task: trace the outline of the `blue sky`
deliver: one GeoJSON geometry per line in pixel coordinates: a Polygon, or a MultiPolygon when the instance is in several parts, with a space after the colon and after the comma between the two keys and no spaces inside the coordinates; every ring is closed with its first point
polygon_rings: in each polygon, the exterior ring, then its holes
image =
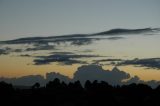
{"type": "Polygon", "coordinates": [[[20,37],[37,36],[44,36],[57,35],[77,33],[90,33],[102,31],[114,28],[133,28],[156,27],[160,27],[160,0],[0,0],[0,40],[12,39],[20,37]]]}

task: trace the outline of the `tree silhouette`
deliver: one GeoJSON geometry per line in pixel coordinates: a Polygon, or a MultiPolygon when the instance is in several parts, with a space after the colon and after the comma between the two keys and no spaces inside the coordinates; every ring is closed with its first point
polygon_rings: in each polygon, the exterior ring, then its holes
{"type": "Polygon", "coordinates": [[[10,105],[19,105],[17,104],[24,105],[29,105],[33,104],[40,105],[45,105],[66,106],[82,106],[99,105],[104,106],[108,105],[110,106],[121,105],[126,106],[130,105],[133,106],[137,105],[156,106],[160,106],[160,84],[157,88],[153,89],[149,86],[144,84],[139,84],[131,83],[133,84],[119,86],[119,85],[115,86],[111,86],[111,85],[104,81],[99,82],[96,80],[92,82],[88,80],[85,82],[84,87],[81,85],[80,81],[71,82],[68,84],[62,81],[62,82],[57,78],[52,81],[50,81],[45,85],[47,86],[42,87],[38,82],[33,85],[32,88],[24,89],[19,89],[15,88],[10,84],[4,82],[0,82],[0,96],[1,104],[10,105]]]}

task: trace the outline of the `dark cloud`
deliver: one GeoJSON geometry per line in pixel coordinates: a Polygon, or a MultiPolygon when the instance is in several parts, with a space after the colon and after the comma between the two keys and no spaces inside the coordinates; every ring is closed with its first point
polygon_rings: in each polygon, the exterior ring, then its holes
{"type": "Polygon", "coordinates": [[[93,50],[89,49],[85,49],[87,50],[77,51],[80,52],[85,52],[83,53],[93,52],[93,50]]]}
{"type": "Polygon", "coordinates": [[[106,62],[109,64],[106,65],[115,65],[120,62],[124,60],[120,59],[102,59],[100,60],[93,60],[93,63],[98,64],[106,62]],[[110,63],[108,63],[108,62],[109,62],[110,63]]]}
{"type": "Polygon", "coordinates": [[[111,29],[111,30],[98,33],[93,34],[96,35],[115,35],[128,34],[128,35],[131,34],[136,34],[149,33],[158,32],[160,28],[145,28],[141,29],[111,29]]]}
{"type": "Polygon", "coordinates": [[[131,78],[125,83],[129,84],[134,83],[141,83],[141,81],[139,77],[137,76],[135,76],[131,78]]]}
{"type": "Polygon", "coordinates": [[[141,83],[149,85],[154,88],[156,88],[160,83],[160,81],[150,80],[151,81],[146,81],[142,80],[137,76],[131,77],[130,74],[127,73],[118,69],[119,68],[115,67],[110,71],[111,70],[104,70],[101,65],[96,65],[90,64],[92,65],[84,65],[78,68],[76,72],[74,74],[73,80],[76,81],[76,80],[80,80],[83,85],[85,81],[88,80],[92,81],[96,80],[101,81],[105,81],[113,85],[121,85],[135,83],[139,84],[141,83]]]}
{"type": "Polygon", "coordinates": [[[124,79],[126,79],[130,78],[130,75],[129,74],[119,70],[119,69],[115,67],[112,71],[106,70],[103,69],[102,66],[98,65],[86,65],[79,67],[77,71],[74,74],[74,78],[72,79],[76,80],[80,80],[82,84],[83,82],[83,85],[85,81],[88,80],[92,81],[96,80],[101,81],[106,81],[111,84],[121,84],[124,79]]]}
{"type": "Polygon", "coordinates": [[[44,37],[35,37],[23,38],[12,40],[5,41],[1,41],[1,44],[37,44],[41,45],[43,44],[47,44],[51,42],[55,44],[57,44],[69,42],[73,45],[80,45],[78,46],[82,45],[86,45],[92,43],[92,41],[96,40],[100,40],[100,38],[88,38],[87,35],[79,34],[75,34],[73,35],[67,35],[63,36],[65,35],[60,36],[44,37]]]}
{"type": "Polygon", "coordinates": [[[148,81],[144,81],[139,78],[138,76],[135,76],[131,78],[127,81],[122,83],[124,84],[128,84],[126,85],[134,83],[140,84],[140,83],[149,85],[150,86],[153,88],[156,88],[159,84],[160,86],[160,81],[152,80],[148,81]]]}
{"type": "Polygon", "coordinates": [[[72,55],[76,53],[70,52],[52,52],[49,54],[53,55],[51,54],[57,54],[68,55],[72,55]]]}
{"type": "Polygon", "coordinates": [[[13,48],[9,47],[11,46],[1,49],[0,50],[0,55],[6,55],[12,53],[16,52],[14,53],[20,53],[24,52],[33,51],[31,52],[42,50],[58,50],[57,47],[56,49],[54,45],[50,45],[47,43],[45,44],[35,44],[31,45],[34,47],[25,47],[21,46],[23,47],[17,49],[13,48]]]}
{"type": "Polygon", "coordinates": [[[43,76],[39,75],[32,75],[24,76],[17,78],[5,78],[1,77],[0,80],[0,81],[4,81],[8,83],[12,83],[14,85],[27,86],[31,86],[37,82],[38,82],[43,86],[49,81],[51,81],[57,78],[67,83],[74,81],[80,80],[83,85],[86,80],[94,81],[95,80],[101,81],[105,81],[113,85],[125,85],[133,83],[140,83],[147,84],[155,88],[159,85],[160,85],[160,81],[151,80],[149,81],[145,81],[141,80],[138,76],[131,77],[130,74],[127,73],[123,71],[121,71],[116,67],[111,70],[104,70],[101,65],[96,65],[90,64],[92,65],[84,65],[80,66],[74,74],[73,79],[72,79],[67,76],[63,75],[62,74],[53,72],[47,73],[45,79],[43,76]]]}
{"type": "Polygon", "coordinates": [[[146,84],[152,87],[153,88],[155,88],[160,85],[160,81],[153,80],[147,81],[146,82],[144,81],[143,80],[144,84],[146,84]]]}
{"type": "Polygon", "coordinates": [[[0,55],[7,55],[14,52],[18,53],[24,51],[21,49],[14,49],[7,47],[5,48],[0,49],[0,55]]]}
{"type": "Polygon", "coordinates": [[[17,53],[22,52],[24,51],[21,49],[16,49],[12,50],[12,51],[17,53]]]}
{"type": "MultiPolygon", "coordinates": [[[[107,31],[102,32],[93,34],[79,34],[63,35],[59,36],[43,37],[33,37],[23,38],[12,40],[5,41],[1,41],[0,44],[36,44],[34,43],[39,44],[48,44],[46,43],[51,42],[57,44],[68,42],[69,42],[73,45],[86,45],[91,43],[96,40],[100,40],[105,38],[102,38],[98,35],[105,35],[109,36],[112,35],[116,35],[118,36],[122,34],[133,34],[148,33],[152,33],[160,31],[159,28],[145,28],[143,29],[114,29],[107,31]],[[100,38],[94,38],[92,37],[96,37],[95,36],[100,38]]],[[[109,37],[111,38],[106,38],[110,40],[116,40],[124,38],[122,37],[109,37]]]]}
{"type": "Polygon", "coordinates": [[[135,58],[137,59],[130,60],[126,60],[119,63],[118,65],[134,65],[144,67],[158,69],[160,69],[160,58],[151,58],[141,59],[135,58]]]}
{"type": "Polygon", "coordinates": [[[44,84],[45,83],[44,78],[43,76],[39,75],[27,75],[29,76],[25,76],[17,78],[0,78],[0,81],[3,81],[14,84],[15,85],[31,86],[37,82],[41,82],[39,83],[44,84]]]}
{"type": "Polygon", "coordinates": [[[14,85],[27,86],[31,86],[37,82],[38,82],[43,86],[48,82],[54,80],[55,78],[59,78],[60,80],[65,82],[67,83],[72,80],[68,77],[64,75],[58,73],[52,72],[48,73],[47,72],[45,79],[44,76],[38,75],[32,75],[24,76],[17,78],[5,78],[1,77],[0,80],[0,81],[4,81],[8,83],[12,83],[14,85]]]}
{"type": "Polygon", "coordinates": [[[5,47],[7,48],[0,49],[0,55],[6,55],[10,53],[11,52],[11,48],[5,47]]]}
{"type": "Polygon", "coordinates": [[[9,53],[5,50],[3,49],[2,49],[0,49],[0,55],[5,55],[9,53]]]}
{"type": "Polygon", "coordinates": [[[93,55],[80,55],[69,52],[58,52],[51,55],[47,56],[39,56],[35,57],[38,58],[34,60],[35,65],[41,65],[50,64],[52,62],[57,62],[61,64],[70,65],[78,63],[79,64],[88,64],[84,61],[79,60],[77,59],[86,58],[98,57],[102,57],[103,56],[93,55]]]}
{"type": "Polygon", "coordinates": [[[122,59],[102,59],[100,60],[93,60],[96,62],[100,62],[113,61],[122,61],[122,59]]]}
{"type": "Polygon", "coordinates": [[[71,41],[71,45],[79,45],[77,46],[82,45],[86,45],[90,44],[95,40],[100,40],[98,39],[97,39],[93,38],[95,39],[91,38],[78,38],[80,39],[75,39],[71,41]]]}
{"type": "Polygon", "coordinates": [[[51,45],[48,45],[48,43],[46,44],[35,44],[34,47],[25,49],[25,51],[32,51],[45,50],[55,50],[56,49],[55,46],[51,45]]]}
{"type": "Polygon", "coordinates": [[[151,34],[160,31],[160,29],[158,28],[145,28],[143,29],[114,29],[107,31],[102,32],[93,34],[79,34],[63,35],[59,36],[43,37],[33,37],[21,38],[13,40],[4,41],[0,41],[0,44],[3,45],[7,44],[11,45],[18,44],[20,45],[25,44],[31,45],[34,47],[30,47],[30,46],[25,49],[23,48],[17,49],[13,48],[7,49],[0,49],[0,55],[6,55],[11,53],[12,52],[20,53],[21,52],[31,51],[48,50],[55,50],[59,49],[59,45],[62,44],[66,45],[66,43],[69,44],[68,46],[72,45],[77,46],[87,45],[91,44],[95,41],[100,40],[115,40],[124,39],[124,37],[118,35],[129,34],[127,35],[134,34],[144,33],[151,34]],[[105,38],[101,36],[105,36],[103,35],[108,36],[105,38]],[[112,35],[116,35],[117,36],[112,36],[112,35]],[[52,43],[52,45],[49,44],[52,43]]]}
{"type": "Polygon", "coordinates": [[[99,64],[100,62],[104,63],[102,62],[110,62],[110,64],[114,64],[113,63],[118,66],[127,65],[132,65],[142,67],[151,68],[156,69],[160,69],[160,58],[148,58],[140,59],[136,58],[132,60],[117,59],[105,59],[97,60],[93,60],[93,63],[99,64]]]}
{"type": "Polygon", "coordinates": [[[110,40],[115,40],[124,39],[124,37],[110,37],[106,39],[110,40]]]}
{"type": "Polygon", "coordinates": [[[31,55],[27,54],[23,54],[18,56],[25,57],[34,57],[31,55]]]}

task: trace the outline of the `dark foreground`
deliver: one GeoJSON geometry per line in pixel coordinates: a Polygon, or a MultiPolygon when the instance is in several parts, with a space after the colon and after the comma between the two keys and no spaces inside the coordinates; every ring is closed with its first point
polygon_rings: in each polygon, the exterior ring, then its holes
{"type": "Polygon", "coordinates": [[[134,84],[119,86],[114,86],[114,87],[105,82],[100,82],[94,81],[92,84],[90,81],[86,81],[85,85],[83,88],[78,80],[77,82],[66,84],[64,82],[60,82],[57,78],[53,81],[48,82],[45,87],[40,87],[39,82],[34,85],[29,89],[16,89],[10,84],[8,84],[4,82],[0,82],[0,104],[1,106],[10,105],[22,105],[20,106],[27,105],[37,105],[67,106],[115,106],[119,105],[126,106],[134,106],[138,105],[153,106],[160,106],[160,86],[154,89],[147,85],[141,84],[134,84]]]}

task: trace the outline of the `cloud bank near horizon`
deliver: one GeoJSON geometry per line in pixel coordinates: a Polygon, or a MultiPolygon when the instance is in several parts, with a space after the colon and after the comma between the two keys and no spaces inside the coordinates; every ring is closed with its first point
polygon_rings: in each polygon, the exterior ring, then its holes
{"type": "Polygon", "coordinates": [[[115,67],[110,71],[111,70],[104,70],[101,65],[89,64],[91,65],[86,65],[80,66],[74,74],[73,78],[72,79],[67,76],[63,75],[59,73],[52,72],[50,73],[46,73],[46,77],[44,78],[43,76],[39,75],[30,75],[17,78],[5,78],[1,77],[0,80],[1,81],[5,81],[14,85],[29,86],[31,86],[37,82],[38,82],[43,86],[49,81],[51,81],[57,78],[67,83],[79,80],[83,85],[87,79],[93,82],[94,80],[101,81],[105,81],[112,85],[122,85],[134,83],[142,83],[147,84],[155,88],[157,86],[160,84],[160,81],[150,80],[152,81],[147,81],[139,80],[141,79],[137,76],[131,77],[130,74],[127,73],[118,69],[119,68],[115,67]]]}

